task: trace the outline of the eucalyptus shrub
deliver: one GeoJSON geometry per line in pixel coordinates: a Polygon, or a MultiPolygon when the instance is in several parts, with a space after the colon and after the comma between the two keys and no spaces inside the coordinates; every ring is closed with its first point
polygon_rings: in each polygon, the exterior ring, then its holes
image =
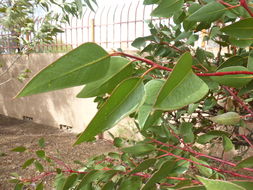
{"type": "Polygon", "coordinates": [[[95,43],[85,43],[62,57],[44,69],[29,82],[16,97],[21,97],[75,86],[86,85],[76,97],[85,98],[95,97],[99,104],[99,110],[87,127],[78,137],[74,145],[95,140],[95,136],[113,127],[123,118],[129,116],[135,120],[136,125],[144,140],[138,141],[132,141],[114,136],[114,144],[120,151],[95,157],[84,163],[78,162],[81,166],[79,170],[71,170],[64,166],[60,169],[56,165],[52,171],[46,172],[37,166],[41,159],[54,164],[60,163],[43,153],[37,154],[38,159],[27,161],[23,166],[24,168],[34,163],[42,174],[39,178],[28,180],[20,179],[15,181],[19,187],[35,181],[39,184],[37,188],[43,188],[43,178],[48,175],[56,175],[56,189],[97,189],[108,190],[117,189],[122,190],[183,189],[203,189],[212,190],[229,189],[248,190],[253,189],[253,157],[248,157],[247,151],[253,148],[252,132],[245,121],[253,117],[251,106],[253,95],[253,52],[252,48],[253,38],[253,10],[249,1],[243,0],[239,1],[235,0],[226,1],[218,0],[144,0],[145,5],[158,4],[152,13],[154,17],[167,17],[173,19],[173,23],[166,25],[158,25],[150,23],[151,36],[139,38],[133,42],[133,46],[140,49],[139,56],[120,52],[109,53],[95,43]],[[201,35],[200,31],[206,31],[204,41],[217,44],[219,50],[215,54],[197,46],[196,43],[201,35]],[[204,153],[203,149],[209,148],[221,149],[221,154],[204,153]],[[224,153],[237,149],[237,154],[233,157],[224,157],[224,153]]]}

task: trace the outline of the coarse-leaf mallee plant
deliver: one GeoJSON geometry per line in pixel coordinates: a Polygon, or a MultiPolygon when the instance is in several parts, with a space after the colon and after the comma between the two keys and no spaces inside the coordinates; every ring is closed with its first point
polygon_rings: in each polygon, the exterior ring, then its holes
{"type": "MultiPolygon", "coordinates": [[[[253,14],[252,1],[239,0],[144,0],[144,4],[148,5],[157,4],[151,16],[163,18],[171,18],[172,22],[168,25],[150,23],[151,36],[137,38],[132,45],[140,49],[139,54],[129,54],[122,52],[109,53],[95,43],[86,43],[68,53],[44,69],[31,80],[16,97],[20,97],[77,86],[85,85],[83,89],[76,97],[85,98],[95,97],[99,104],[99,110],[87,127],[77,138],[75,145],[86,142],[95,140],[95,136],[113,127],[123,118],[129,116],[134,119],[139,132],[144,138],[140,141],[131,141],[118,137],[114,137],[114,145],[119,148],[118,152],[113,152],[92,158],[84,163],[78,162],[82,169],[72,170],[62,164],[60,168],[50,171],[40,170],[41,174],[38,178],[13,180],[20,186],[34,182],[38,182],[38,188],[43,187],[43,181],[47,175],[56,175],[56,189],[96,189],[109,190],[116,189],[121,190],[184,189],[205,189],[209,190],[224,189],[247,190],[253,189],[253,157],[246,153],[253,148],[253,132],[249,124],[253,114],[251,106],[253,101],[253,52],[252,48],[253,38],[253,14]],[[195,45],[205,31],[203,41],[207,43],[215,43],[218,48],[215,54],[195,45]],[[232,151],[237,153],[232,156],[225,156],[232,151]]],[[[44,153],[39,159],[30,161],[29,164],[38,163],[40,158],[50,162],[54,161],[44,153]]]]}

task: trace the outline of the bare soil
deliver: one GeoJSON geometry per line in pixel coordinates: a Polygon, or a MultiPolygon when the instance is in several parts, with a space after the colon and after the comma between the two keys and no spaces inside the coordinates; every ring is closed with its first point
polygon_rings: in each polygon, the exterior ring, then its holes
{"type": "MultiPolygon", "coordinates": [[[[20,174],[23,178],[27,178],[29,179],[34,177],[39,174],[31,167],[27,169],[23,170],[22,167],[23,163],[28,159],[32,158],[36,158],[35,151],[40,149],[38,145],[38,140],[43,137],[44,137],[46,144],[45,150],[47,154],[61,159],[62,160],[73,169],[81,168],[80,166],[74,163],[74,160],[79,160],[83,162],[88,158],[93,156],[112,151],[114,150],[112,144],[107,141],[101,140],[95,142],[89,143],[83,143],[78,146],[72,146],[76,139],[76,135],[71,133],[65,132],[59,129],[49,126],[39,124],[29,121],[25,121],[7,117],[0,115],[0,190],[10,190],[14,189],[14,185],[8,182],[11,178],[11,173],[16,173],[20,174]],[[11,151],[14,148],[20,146],[24,146],[30,151],[23,153],[19,153],[11,151]]],[[[53,177],[47,177],[45,180],[46,188],[44,188],[49,190],[53,189],[52,185],[53,177]]]]}

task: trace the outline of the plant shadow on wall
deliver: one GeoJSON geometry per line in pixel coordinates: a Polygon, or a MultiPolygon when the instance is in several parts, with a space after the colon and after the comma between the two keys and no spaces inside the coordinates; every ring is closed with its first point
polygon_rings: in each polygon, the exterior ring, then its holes
{"type": "MultiPolygon", "coordinates": [[[[43,70],[28,83],[16,97],[21,97],[76,86],[85,85],[84,89],[76,96],[80,98],[96,97],[96,101],[99,102],[99,110],[86,129],[79,135],[75,145],[85,142],[95,140],[96,135],[113,127],[123,118],[127,116],[134,118],[136,125],[144,140],[136,142],[122,138],[114,137],[114,145],[119,148],[119,152],[111,153],[92,158],[83,164],[80,170],[60,169],[56,166],[52,171],[42,171],[38,169],[41,175],[30,179],[18,178],[12,181],[20,188],[34,182],[38,183],[37,189],[42,189],[44,176],[56,175],[56,189],[140,189],[144,190],[157,189],[205,189],[209,190],[220,189],[253,189],[253,157],[247,156],[247,151],[253,148],[252,130],[247,126],[247,120],[253,118],[253,112],[251,108],[252,101],[253,53],[252,49],[253,35],[252,31],[253,19],[252,9],[245,0],[227,2],[220,0],[216,1],[152,0],[145,0],[144,4],[158,4],[152,13],[154,17],[173,17],[174,24],[168,26],[150,24],[151,30],[151,36],[135,39],[133,46],[141,48],[140,55],[132,55],[121,52],[109,54],[99,46],[93,43],[85,43],[59,59],[43,70]],[[216,42],[220,49],[215,55],[199,47],[195,49],[195,43],[204,28],[209,33],[203,40],[216,42]],[[210,146],[222,147],[222,152],[218,157],[210,154],[204,154],[200,148],[210,146]],[[224,159],[224,154],[233,150],[237,150],[238,154],[228,159],[224,159]],[[222,51],[224,46],[227,51],[222,51]]],[[[50,163],[54,162],[43,152],[38,159],[43,159],[50,163]]],[[[31,165],[33,161],[27,161],[26,166],[31,165]]]]}

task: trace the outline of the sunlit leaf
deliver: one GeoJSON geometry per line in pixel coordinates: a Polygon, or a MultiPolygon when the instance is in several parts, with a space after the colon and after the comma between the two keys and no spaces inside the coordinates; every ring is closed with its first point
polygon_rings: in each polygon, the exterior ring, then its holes
{"type": "Polygon", "coordinates": [[[236,168],[238,169],[243,168],[247,168],[248,167],[253,168],[253,156],[249,157],[237,164],[236,168]]]}
{"type": "Polygon", "coordinates": [[[79,137],[75,144],[79,144],[85,141],[93,140],[96,135],[102,132],[111,128],[115,125],[122,119],[126,116],[133,112],[139,105],[141,103],[145,93],[142,78],[130,78],[130,79],[123,81],[114,91],[108,100],[107,100],[94,117],[85,130],[79,137]]]}
{"type": "Polygon", "coordinates": [[[152,16],[159,17],[171,17],[175,12],[180,10],[182,8],[184,1],[185,0],[161,0],[161,2],[159,4],[157,8],[155,8],[151,14],[152,16]]]}
{"type": "Polygon", "coordinates": [[[217,2],[211,2],[204,6],[203,6],[195,12],[188,17],[188,18],[189,21],[193,21],[202,22],[202,21],[211,22],[216,20],[223,16],[223,15],[227,9],[226,8],[226,7],[221,4],[217,2]]]}
{"type": "Polygon", "coordinates": [[[240,115],[238,113],[234,112],[228,112],[214,117],[212,117],[209,119],[218,124],[227,125],[233,125],[238,124],[241,119],[240,115]]]}
{"type": "Polygon", "coordinates": [[[207,190],[229,190],[227,189],[232,190],[246,190],[242,187],[227,181],[216,180],[204,178],[199,176],[197,178],[203,183],[207,190]]]}
{"type": "Polygon", "coordinates": [[[223,32],[224,32],[229,35],[239,38],[253,38],[253,31],[252,33],[253,27],[253,18],[247,18],[242,20],[241,20],[225,27],[220,30],[223,32]]]}
{"type": "Polygon", "coordinates": [[[18,97],[26,96],[65,88],[82,85],[91,82],[95,81],[105,76],[109,67],[110,61],[110,57],[108,53],[103,49],[99,46],[93,43],[86,43],[71,51],[54,62],[38,73],[22,90],[17,96],[18,97]]]}
{"type": "Polygon", "coordinates": [[[208,93],[209,89],[207,85],[198,77],[194,74],[191,68],[192,64],[192,56],[188,53],[184,53],[179,60],[173,70],[169,77],[163,86],[160,92],[154,107],[158,110],[175,110],[183,107],[200,100],[208,93]]]}

